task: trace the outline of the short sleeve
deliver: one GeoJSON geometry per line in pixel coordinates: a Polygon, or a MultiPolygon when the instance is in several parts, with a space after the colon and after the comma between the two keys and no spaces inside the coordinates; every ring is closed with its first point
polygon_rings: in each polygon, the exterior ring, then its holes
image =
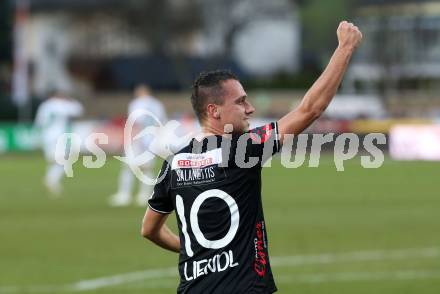
{"type": "Polygon", "coordinates": [[[156,183],[154,187],[153,193],[148,201],[149,207],[153,210],[160,213],[167,214],[171,213],[174,209],[173,202],[171,196],[169,187],[170,179],[170,165],[166,159],[163,163],[162,167],[156,180],[156,183]]]}
{"type": "Polygon", "coordinates": [[[275,154],[281,150],[280,141],[278,130],[278,126],[277,122],[272,122],[265,125],[249,130],[248,133],[252,142],[248,145],[249,149],[250,155],[257,157],[261,159],[261,163],[263,163],[275,154]]]}

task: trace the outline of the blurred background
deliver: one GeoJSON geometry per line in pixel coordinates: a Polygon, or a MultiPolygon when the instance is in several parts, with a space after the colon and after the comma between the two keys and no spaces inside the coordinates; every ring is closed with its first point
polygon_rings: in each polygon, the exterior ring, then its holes
{"type": "Polygon", "coordinates": [[[146,1],[90,0],[86,1],[16,0],[5,0],[1,2],[0,65],[0,123],[7,126],[0,126],[0,154],[12,150],[34,150],[37,143],[25,126],[33,120],[37,107],[54,89],[61,90],[80,100],[87,110],[83,118],[113,128],[106,123],[122,124],[134,85],[142,82],[149,84],[158,98],[164,103],[172,119],[192,114],[189,101],[191,83],[200,71],[221,68],[231,69],[239,76],[257,107],[257,117],[277,118],[296,105],[324,68],[337,44],[335,30],[340,20],[347,19],[354,22],[362,29],[364,40],[351,65],[337,97],[321,120],[315,123],[309,132],[348,132],[363,133],[375,131],[388,134],[393,125],[402,123],[429,124],[440,120],[439,80],[440,76],[440,7],[438,1],[421,0],[413,1],[348,0],[324,1],[237,1],[192,0],[146,1]]]}
{"type": "Polygon", "coordinates": [[[108,207],[106,199],[116,188],[119,162],[110,158],[103,168],[94,171],[75,164],[75,178],[66,180],[66,189],[61,199],[50,199],[41,183],[45,165],[40,149],[40,136],[33,124],[38,107],[55,90],[70,94],[84,105],[84,113],[73,129],[83,136],[99,131],[109,135],[109,144],[100,146],[110,154],[121,154],[123,147],[123,128],[135,84],[146,83],[165,106],[169,118],[195,124],[189,99],[193,79],[203,70],[229,68],[238,75],[256,108],[254,124],[280,117],[296,105],[323,70],[337,45],[336,28],[341,20],[353,21],[363,32],[363,43],[354,56],[338,94],[323,116],[308,129],[308,133],[351,132],[363,135],[374,132],[387,134],[387,144],[379,146],[386,152],[385,165],[377,170],[362,170],[358,156],[345,173],[336,173],[331,155],[324,156],[319,169],[284,170],[279,164],[265,174],[265,193],[274,196],[265,198],[266,212],[273,249],[275,273],[279,275],[280,293],[292,293],[294,288],[304,293],[438,293],[440,286],[439,188],[440,128],[440,1],[423,0],[157,0],[0,0],[0,239],[0,293],[54,293],[83,291],[92,293],[174,293],[177,276],[145,272],[118,283],[111,279],[84,288],[74,282],[124,273],[175,266],[175,256],[142,242],[137,233],[144,210],[133,207],[114,209],[108,207]],[[379,258],[339,259],[329,265],[312,260],[299,269],[294,262],[287,266],[282,257],[333,252],[338,255],[364,250],[379,258]],[[290,185],[293,176],[295,180],[295,194],[290,185]]]}

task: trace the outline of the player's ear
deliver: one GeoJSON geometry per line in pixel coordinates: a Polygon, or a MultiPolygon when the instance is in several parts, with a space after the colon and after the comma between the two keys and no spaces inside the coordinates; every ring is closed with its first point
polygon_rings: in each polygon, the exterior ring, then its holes
{"type": "Polygon", "coordinates": [[[218,106],[214,104],[208,104],[207,108],[208,114],[208,116],[213,117],[215,119],[220,119],[220,110],[218,106]]]}

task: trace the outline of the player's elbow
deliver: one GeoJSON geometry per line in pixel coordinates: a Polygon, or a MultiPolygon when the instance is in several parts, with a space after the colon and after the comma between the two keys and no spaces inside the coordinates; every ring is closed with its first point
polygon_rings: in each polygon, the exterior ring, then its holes
{"type": "Polygon", "coordinates": [[[155,232],[151,227],[144,225],[143,225],[141,229],[141,233],[142,237],[150,240],[154,239],[155,233],[155,232]]]}
{"type": "Polygon", "coordinates": [[[301,105],[299,111],[306,117],[308,121],[312,122],[320,117],[325,110],[326,108],[326,106],[317,104],[307,104],[305,103],[301,105]]]}
{"type": "Polygon", "coordinates": [[[326,108],[324,107],[317,107],[309,111],[309,115],[312,121],[314,121],[316,120],[322,115],[326,108]]]}

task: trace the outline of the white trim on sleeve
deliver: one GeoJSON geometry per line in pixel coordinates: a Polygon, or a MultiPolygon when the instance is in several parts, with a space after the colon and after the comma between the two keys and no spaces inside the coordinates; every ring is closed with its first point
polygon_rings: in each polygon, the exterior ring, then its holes
{"type": "Polygon", "coordinates": [[[275,124],[275,139],[277,146],[277,152],[279,152],[281,148],[280,147],[280,137],[278,131],[278,121],[276,121],[275,124]]]}
{"type": "Polygon", "coordinates": [[[174,211],[167,212],[159,210],[154,208],[148,203],[149,208],[156,212],[163,214],[170,214],[174,211]]]}

